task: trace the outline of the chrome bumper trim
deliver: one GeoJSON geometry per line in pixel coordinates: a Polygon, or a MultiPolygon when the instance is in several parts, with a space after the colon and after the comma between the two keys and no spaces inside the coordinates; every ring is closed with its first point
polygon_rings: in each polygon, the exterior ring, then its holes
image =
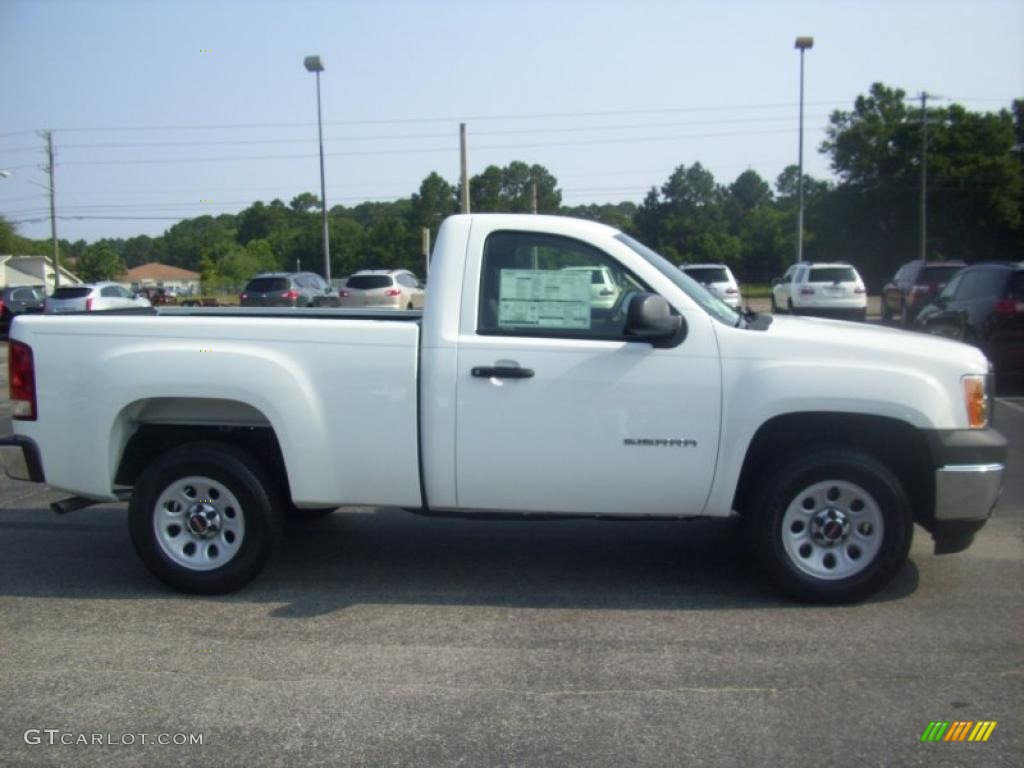
{"type": "Polygon", "coordinates": [[[988,518],[999,499],[1002,490],[1005,465],[1000,463],[993,464],[963,465],[944,466],[935,471],[935,520],[984,520],[988,518]]]}

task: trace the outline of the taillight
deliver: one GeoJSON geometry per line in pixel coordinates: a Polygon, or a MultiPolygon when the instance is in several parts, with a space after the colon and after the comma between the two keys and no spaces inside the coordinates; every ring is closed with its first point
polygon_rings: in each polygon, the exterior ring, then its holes
{"type": "Polygon", "coordinates": [[[85,305],[85,311],[92,311],[93,307],[93,301],[94,301],[92,297],[87,297],[85,305]]]}
{"type": "Polygon", "coordinates": [[[241,294],[240,295],[240,300],[245,300],[248,298],[248,294],[244,292],[241,294]]]}
{"type": "Polygon", "coordinates": [[[401,295],[401,291],[398,289],[392,288],[385,291],[385,296],[393,297],[401,295]]]}
{"type": "Polygon", "coordinates": [[[282,293],[280,298],[291,300],[295,300],[299,298],[299,293],[294,290],[289,290],[282,293]]]}
{"type": "Polygon", "coordinates": [[[9,394],[13,407],[12,418],[16,420],[36,420],[37,414],[33,356],[31,348],[22,342],[11,339],[8,352],[9,362],[9,394]]]}
{"type": "Polygon", "coordinates": [[[854,288],[854,293],[857,294],[862,294],[866,293],[866,289],[863,287],[858,286],[854,288]]]}
{"type": "Polygon", "coordinates": [[[731,287],[727,287],[724,292],[728,295],[734,295],[738,293],[738,289],[731,287]]]}
{"type": "Polygon", "coordinates": [[[341,289],[339,292],[339,297],[342,298],[348,297],[351,295],[347,290],[341,289]]]}
{"type": "Polygon", "coordinates": [[[813,288],[805,287],[800,289],[800,295],[806,296],[809,295],[814,295],[815,292],[813,288]]]}
{"type": "Polygon", "coordinates": [[[1011,299],[1001,299],[996,301],[993,308],[995,314],[1003,316],[1011,316],[1017,314],[1024,314],[1024,302],[1018,301],[1011,299]]]}

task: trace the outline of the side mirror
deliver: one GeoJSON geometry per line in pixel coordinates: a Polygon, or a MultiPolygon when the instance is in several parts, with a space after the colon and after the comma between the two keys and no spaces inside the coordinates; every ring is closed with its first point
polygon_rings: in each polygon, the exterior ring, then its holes
{"type": "Polygon", "coordinates": [[[629,338],[650,342],[657,346],[675,339],[683,326],[683,318],[679,315],[673,315],[669,304],[662,296],[650,293],[638,293],[632,297],[628,309],[625,330],[625,334],[629,338]]]}
{"type": "Polygon", "coordinates": [[[782,283],[782,277],[776,277],[771,280],[771,286],[776,286],[782,283]]]}

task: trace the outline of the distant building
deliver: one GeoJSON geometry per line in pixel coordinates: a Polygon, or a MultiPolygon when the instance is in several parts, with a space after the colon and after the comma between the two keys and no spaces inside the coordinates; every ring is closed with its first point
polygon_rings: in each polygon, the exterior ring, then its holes
{"type": "MultiPolygon", "coordinates": [[[[46,285],[46,293],[52,293],[54,286],[54,272],[50,257],[38,255],[28,256],[0,255],[0,287],[31,285],[46,285]]],[[[60,280],[62,285],[76,285],[81,284],[82,280],[62,266],[60,270],[60,280]]]]}
{"type": "Polygon", "coordinates": [[[176,293],[192,294],[200,292],[200,273],[156,262],[152,262],[134,268],[121,275],[117,281],[126,287],[136,291],[145,288],[162,288],[169,289],[176,293]]]}

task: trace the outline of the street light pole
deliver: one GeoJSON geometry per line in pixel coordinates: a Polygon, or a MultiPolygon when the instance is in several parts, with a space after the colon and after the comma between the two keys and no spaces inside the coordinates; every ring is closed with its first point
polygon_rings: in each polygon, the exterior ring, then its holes
{"type": "Polygon", "coordinates": [[[318,125],[322,218],[324,265],[324,276],[329,285],[331,281],[329,238],[329,234],[325,186],[324,154],[322,132],[322,120],[320,86],[320,73],[325,69],[319,55],[307,56],[304,60],[304,65],[307,70],[316,74],[318,125]]]}
{"type": "Polygon", "coordinates": [[[803,150],[804,104],[804,51],[813,47],[813,37],[807,36],[796,37],[795,46],[800,52],[800,86],[799,109],[799,138],[798,161],[798,209],[797,232],[797,263],[802,262],[803,246],[804,195],[803,150]]]}

